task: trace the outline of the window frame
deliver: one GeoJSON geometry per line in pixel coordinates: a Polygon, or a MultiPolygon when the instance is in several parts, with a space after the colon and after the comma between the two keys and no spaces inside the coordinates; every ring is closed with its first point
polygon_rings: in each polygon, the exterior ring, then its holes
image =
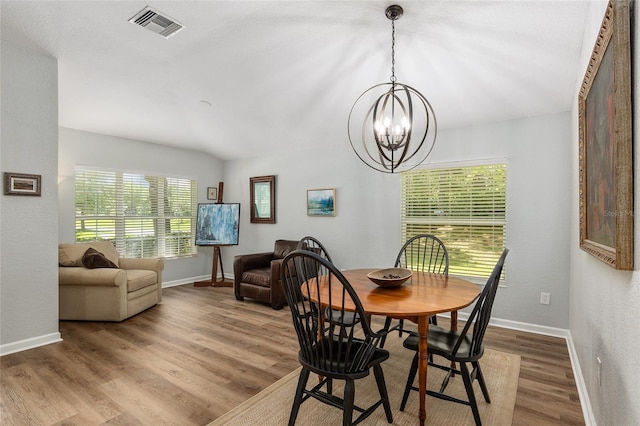
{"type": "Polygon", "coordinates": [[[76,165],[74,173],[74,240],[78,242],[99,241],[108,241],[112,242],[122,257],[139,258],[153,258],[176,259],[196,256],[198,252],[195,242],[195,232],[198,197],[198,181],[193,177],[181,176],[152,172],[135,171],[82,165],[76,165]],[[79,185],[89,181],[85,178],[80,180],[80,174],[87,173],[101,174],[105,178],[112,177],[113,181],[100,187],[100,191],[109,190],[114,190],[112,204],[108,215],[95,210],[89,214],[81,214],[81,207],[78,203],[79,185]],[[154,178],[155,183],[148,184],[156,186],[156,193],[148,195],[156,202],[148,202],[151,210],[148,214],[139,214],[127,215],[125,208],[125,198],[126,194],[133,198],[132,192],[127,193],[127,189],[124,180],[124,176],[133,176],[132,180],[141,179],[149,182],[148,178],[154,178]],[[170,185],[172,179],[180,187],[189,189],[184,197],[178,197],[190,204],[190,214],[184,215],[174,214],[165,207],[176,199],[167,200],[164,187],[170,185]],[[98,230],[96,225],[94,238],[78,238],[79,221],[113,221],[113,231],[111,236],[105,231],[102,235],[106,238],[99,238],[98,230]],[[153,221],[152,253],[144,249],[144,236],[134,237],[127,230],[127,222],[137,222],[153,221]],[[180,241],[168,244],[166,232],[167,221],[177,221],[190,220],[189,232],[177,237],[178,240],[188,240],[188,248],[180,241]],[[141,240],[142,247],[139,253],[133,253],[129,245],[134,240],[141,240]],[[174,249],[167,254],[167,247],[174,249]],[[189,252],[181,255],[182,250],[189,252]]]}
{"type": "MultiPolygon", "coordinates": [[[[435,163],[420,166],[410,171],[403,172],[400,188],[401,232],[400,230],[401,241],[405,241],[416,233],[408,233],[407,229],[407,225],[414,224],[437,225],[464,225],[463,221],[446,219],[438,220],[431,220],[427,218],[419,220],[408,221],[406,216],[405,185],[405,180],[406,174],[417,173],[427,171],[447,169],[456,170],[471,167],[494,166],[504,166],[504,219],[498,221],[502,229],[502,247],[498,248],[494,248],[495,259],[496,263],[502,251],[506,245],[508,228],[508,172],[509,168],[508,159],[503,157],[496,158],[435,163]]],[[[471,275],[460,273],[456,273],[455,260],[451,259],[449,273],[451,275],[466,279],[478,284],[484,285],[490,274],[490,271],[483,275],[471,275]]],[[[449,250],[451,244],[447,242],[447,238],[436,232],[433,234],[442,239],[449,250]]],[[[503,268],[501,280],[501,286],[506,284],[506,268],[503,268]]],[[[484,225],[495,226],[497,222],[493,221],[485,221],[484,225]]],[[[473,226],[474,219],[468,219],[469,226],[473,226]]],[[[495,261],[490,267],[493,268],[495,261]]],[[[477,225],[483,225],[481,222],[477,225]]]]}

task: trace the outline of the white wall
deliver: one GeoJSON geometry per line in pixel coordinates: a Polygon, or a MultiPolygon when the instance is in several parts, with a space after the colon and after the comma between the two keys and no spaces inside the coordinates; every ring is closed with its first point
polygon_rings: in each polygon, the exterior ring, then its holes
{"type": "MultiPolygon", "coordinates": [[[[59,131],[59,218],[59,242],[73,242],[75,238],[75,216],[74,173],[76,165],[92,166],[130,171],[151,172],[196,179],[198,183],[198,202],[207,202],[206,191],[209,186],[217,187],[222,178],[222,162],[216,158],[200,152],[178,149],[137,141],[61,127],[59,131]]],[[[163,282],[169,285],[191,281],[195,278],[202,279],[204,275],[211,276],[212,249],[207,247],[199,247],[197,256],[189,258],[169,259],[165,262],[165,269],[163,273],[163,282]]]]}
{"type": "MultiPolygon", "coordinates": [[[[640,375],[640,363],[637,358],[640,351],[640,274],[640,248],[635,244],[634,272],[616,271],[580,249],[579,242],[578,180],[579,176],[578,160],[578,110],[576,97],[572,114],[573,132],[570,261],[570,330],[593,412],[589,417],[600,425],[640,425],[640,384],[637,379],[640,375]],[[602,360],[601,385],[597,384],[596,369],[596,356],[602,360]]],[[[585,35],[581,60],[581,69],[585,70],[593,48],[606,6],[602,1],[590,4],[590,18],[585,35]]],[[[640,161],[637,138],[640,122],[639,109],[636,104],[633,122],[634,131],[635,193],[634,201],[636,210],[640,207],[640,184],[637,171],[640,161]]],[[[633,87],[633,99],[639,100],[638,76],[640,72],[638,47],[636,43],[633,54],[635,80],[633,87]]],[[[640,241],[640,221],[637,214],[634,221],[634,241],[640,241]]],[[[584,75],[580,75],[577,82],[577,94],[584,75]]],[[[635,21],[639,23],[638,8],[636,3],[635,21]]],[[[635,40],[639,40],[640,34],[636,25],[635,40]]]]}
{"type": "Polygon", "coordinates": [[[57,241],[58,235],[57,198],[57,64],[57,60],[1,41],[1,139],[0,158],[2,171],[42,175],[41,197],[1,196],[0,220],[0,355],[59,340],[58,323],[57,241]]]}
{"type": "MultiPolygon", "coordinates": [[[[359,161],[351,149],[346,137],[343,145],[269,157],[225,162],[224,184],[228,191],[227,202],[241,202],[240,244],[235,247],[223,247],[222,253],[226,271],[232,271],[233,255],[272,250],[275,238],[297,239],[309,234],[318,237],[326,246],[338,266],[344,268],[389,266],[394,260],[400,245],[400,177],[373,171],[359,161]],[[249,177],[276,174],[276,224],[249,224],[249,177]],[[337,188],[337,216],[333,218],[306,216],[306,189],[337,188]]],[[[507,287],[500,289],[494,309],[494,317],[552,327],[568,329],[568,262],[570,190],[571,122],[569,112],[459,129],[441,131],[430,163],[497,158],[506,158],[508,162],[508,222],[507,245],[511,250],[507,262],[507,287]],[[540,291],[552,293],[550,306],[539,305],[540,291]]]]}

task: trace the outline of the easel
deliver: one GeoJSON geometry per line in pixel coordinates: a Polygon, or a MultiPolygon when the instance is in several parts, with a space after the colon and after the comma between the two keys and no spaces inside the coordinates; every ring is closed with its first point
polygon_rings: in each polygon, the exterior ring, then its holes
{"type": "MultiPolygon", "coordinates": [[[[221,245],[213,245],[214,248],[212,262],[212,275],[210,280],[200,281],[194,282],[194,287],[207,287],[211,286],[216,287],[232,287],[233,283],[224,281],[224,273],[220,250],[221,245]],[[217,278],[218,264],[220,265],[220,269],[222,278],[219,282],[217,278]]],[[[219,182],[218,191],[217,203],[222,203],[223,195],[223,182],[219,182]]]]}

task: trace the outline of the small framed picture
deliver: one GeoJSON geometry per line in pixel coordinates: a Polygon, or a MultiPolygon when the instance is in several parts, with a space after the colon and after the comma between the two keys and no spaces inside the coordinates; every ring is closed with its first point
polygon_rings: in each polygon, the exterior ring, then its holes
{"type": "Polygon", "coordinates": [[[210,200],[217,200],[217,188],[215,187],[208,187],[207,190],[207,199],[210,200]]]}
{"type": "Polygon", "coordinates": [[[11,195],[36,196],[41,196],[41,175],[27,174],[4,172],[4,195],[11,195]]]}
{"type": "Polygon", "coordinates": [[[307,190],[307,216],[336,216],[336,191],[334,187],[329,189],[319,189],[307,190]]]}

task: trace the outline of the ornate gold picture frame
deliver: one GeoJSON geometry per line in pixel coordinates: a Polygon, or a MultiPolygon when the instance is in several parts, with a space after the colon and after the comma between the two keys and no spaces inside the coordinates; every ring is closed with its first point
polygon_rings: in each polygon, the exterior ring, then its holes
{"type": "Polygon", "coordinates": [[[610,1],[579,93],[579,173],[580,247],[617,270],[633,270],[633,183],[630,30],[629,1],[610,1]]]}

